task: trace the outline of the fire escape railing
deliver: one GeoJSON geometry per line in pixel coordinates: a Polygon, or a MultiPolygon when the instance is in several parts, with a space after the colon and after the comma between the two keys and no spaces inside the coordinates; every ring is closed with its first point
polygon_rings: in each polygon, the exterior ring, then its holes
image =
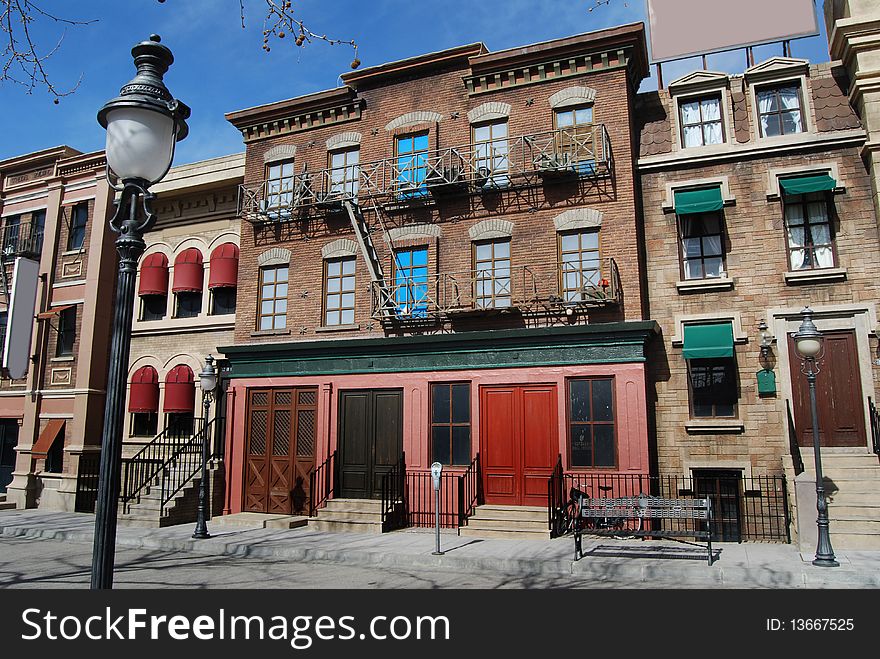
{"type": "Polygon", "coordinates": [[[311,171],[305,170],[281,181],[266,181],[255,184],[242,184],[239,188],[239,213],[242,218],[255,223],[291,220],[299,210],[316,207],[341,209],[344,201],[356,203],[368,199],[394,203],[407,203],[453,192],[482,192],[538,183],[546,177],[588,178],[610,174],[613,170],[613,157],[610,139],[604,123],[587,127],[566,128],[394,157],[342,167],[311,171]]]}
{"type": "Polygon", "coordinates": [[[372,318],[379,320],[416,321],[457,313],[508,310],[533,311],[543,308],[554,308],[558,310],[608,306],[621,303],[622,289],[618,266],[612,257],[600,261],[600,267],[595,269],[586,268],[581,263],[566,263],[556,266],[523,265],[499,270],[474,270],[403,277],[399,275],[382,286],[374,284],[372,288],[371,305],[372,318]]]}

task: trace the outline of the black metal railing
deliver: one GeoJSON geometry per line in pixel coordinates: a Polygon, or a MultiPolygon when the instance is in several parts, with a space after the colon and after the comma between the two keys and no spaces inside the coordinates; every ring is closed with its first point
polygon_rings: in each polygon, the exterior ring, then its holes
{"type": "Polygon", "coordinates": [[[311,470],[309,474],[309,516],[312,517],[316,516],[318,509],[323,507],[326,503],[334,494],[335,484],[338,482],[336,477],[337,459],[337,452],[334,450],[321,464],[311,470]]]}
{"type": "Polygon", "coordinates": [[[872,439],[873,452],[880,458],[880,413],[870,397],[868,399],[870,416],[870,420],[872,439]]]}
{"type": "Polygon", "coordinates": [[[202,449],[203,443],[207,443],[209,449],[208,460],[214,459],[213,449],[211,438],[214,425],[214,418],[206,424],[202,423],[200,431],[187,442],[180,446],[177,451],[169,456],[161,471],[161,506],[163,511],[168,503],[202,470],[202,449]]]}
{"type": "Polygon", "coordinates": [[[805,469],[798,441],[798,437],[796,428],[792,413],[790,401],[786,398],[786,407],[788,423],[788,434],[790,454],[791,454],[795,476],[803,473],[805,469]]]}
{"type": "Polygon", "coordinates": [[[464,526],[467,522],[468,518],[473,515],[477,506],[483,504],[483,488],[480,456],[478,452],[464,473],[458,476],[458,527],[464,526]]]}
{"type": "MultiPolygon", "coordinates": [[[[412,472],[408,471],[406,475],[407,507],[406,527],[434,527],[436,523],[437,498],[433,486],[432,474],[428,471],[422,471],[412,472]]],[[[460,474],[447,471],[442,471],[440,480],[439,513],[440,527],[445,528],[459,528],[462,524],[462,512],[460,508],[461,496],[460,488],[461,478],[460,474]]]]}
{"type": "Polygon", "coordinates": [[[4,254],[10,256],[39,256],[43,245],[44,229],[42,222],[7,222],[2,227],[0,239],[0,245],[4,254]]]}
{"type": "MultiPolygon", "coordinates": [[[[713,498],[713,540],[790,542],[789,527],[790,521],[785,476],[740,477],[725,480],[730,489],[717,489],[714,478],[675,475],[652,476],[642,474],[558,473],[562,464],[558,463],[548,482],[551,531],[559,533],[558,520],[571,488],[575,487],[593,498],[613,498],[637,496],[642,493],[669,499],[700,497],[713,498]]],[[[675,531],[695,531],[695,520],[655,520],[652,524],[662,524],[653,528],[675,531]]],[[[633,529],[639,520],[631,520],[633,529]]]]}
{"type": "Polygon", "coordinates": [[[562,463],[562,458],[560,454],[548,480],[548,527],[552,537],[558,537],[564,533],[564,509],[567,502],[568,495],[565,489],[565,476],[562,463]]]}
{"type": "Polygon", "coordinates": [[[74,512],[94,513],[97,499],[99,474],[100,470],[100,452],[80,454],[78,466],[74,512]]]}
{"type": "Polygon", "coordinates": [[[381,515],[382,531],[385,532],[405,527],[407,520],[406,495],[406,483],[407,479],[405,458],[405,454],[403,451],[398,461],[387,473],[383,474],[381,482],[381,515]]]}
{"type": "MultiPolygon", "coordinates": [[[[193,440],[197,435],[189,423],[168,426],[152,440],[131,457],[122,459],[120,498],[123,513],[129,512],[130,506],[150,487],[157,484],[161,473],[171,456],[179,455],[183,447],[191,447],[193,440]]],[[[202,419],[194,419],[195,424],[201,425],[202,419]]],[[[201,450],[199,443],[198,452],[200,458],[201,450]]]]}

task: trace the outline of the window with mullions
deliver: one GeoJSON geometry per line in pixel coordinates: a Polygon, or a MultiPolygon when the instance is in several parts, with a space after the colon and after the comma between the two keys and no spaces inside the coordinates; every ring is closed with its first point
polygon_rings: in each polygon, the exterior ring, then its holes
{"type": "Polygon", "coordinates": [[[480,309],[503,308],[510,307],[512,299],[511,290],[511,274],[510,239],[483,242],[474,244],[474,256],[475,306],[480,309]]]}
{"type": "Polygon", "coordinates": [[[158,412],[140,412],[131,414],[131,436],[142,437],[154,437],[158,432],[158,412]]]}
{"type": "Polygon", "coordinates": [[[395,250],[394,269],[394,298],[398,315],[422,318],[427,316],[428,304],[428,247],[419,247],[395,250]]]}
{"type": "Polygon", "coordinates": [[[724,143],[724,134],[721,114],[722,108],[721,99],[718,95],[680,102],[680,116],[682,145],[686,148],[724,143]]]}
{"type": "Polygon", "coordinates": [[[56,351],[56,356],[68,356],[73,354],[74,345],[76,337],[76,305],[59,312],[57,320],[58,324],[56,351]]]}
{"type": "Polygon", "coordinates": [[[359,188],[359,148],[354,148],[330,152],[330,197],[342,197],[352,199],[356,199],[359,188]]]}
{"type": "Polygon", "coordinates": [[[682,275],[685,280],[693,280],[720,277],[724,276],[722,221],[721,214],[717,212],[701,213],[680,215],[682,275]]]}
{"type": "Polygon", "coordinates": [[[140,296],[141,302],[141,321],[152,321],[161,320],[165,317],[167,304],[167,297],[164,295],[144,295],[140,296]]]}
{"type": "Polygon", "coordinates": [[[601,284],[599,245],[599,232],[594,230],[560,234],[559,241],[562,293],[565,302],[576,302],[585,300],[590,289],[598,289],[601,284]]]}
{"type": "Polygon", "coordinates": [[[356,256],[327,260],[325,264],[325,289],[324,322],[325,326],[344,325],[354,324],[355,318],[355,278],[356,256]]]}
{"type": "Polygon", "coordinates": [[[734,358],[719,358],[715,359],[689,359],[688,365],[691,400],[691,415],[695,418],[708,418],[717,417],[728,418],[735,417],[737,413],[738,392],[736,364],[734,358]]]}
{"type": "Polygon", "coordinates": [[[431,384],[431,444],[432,460],[445,465],[468,465],[471,461],[471,428],[470,383],[465,383],[431,384]]]}
{"type": "Polygon", "coordinates": [[[396,179],[399,198],[415,198],[427,196],[428,191],[425,181],[427,176],[427,155],[429,148],[429,141],[428,132],[410,135],[401,136],[396,139],[397,168],[396,179]]]}
{"type": "Polygon", "coordinates": [[[557,131],[556,143],[557,157],[561,164],[577,163],[580,171],[584,171],[595,168],[595,154],[593,116],[593,106],[559,109],[554,112],[554,118],[557,131]]]}
{"type": "Polygon", "coordinates": [[[820,192],[804,195],[788,196],[784,197],[784,208],[790,269],[793,271],[834,267],[835,261],[833,228],[829,213],[829,204],[825,193],[820,192]]]}
{"type": "Polygon", "coordinates": [[[267,168],[266,194],[267,210],[278,210],[290,207],[293,201],[294,183],[294,164],[292,160],[270,164],[267,168]]]}
{"type": "Polygon", "coordinates": [[[481,180],[485,179],[483,187],[502,187],[508,185],[509,181],[508,173],[509,167],[508,124],[506,120],[481,125],[473,127],[473,135],[475,147],[475,165],[481,180]]]}
{"type": "Polygon", "coordinates": [[[216,287],[211,290],[211,315],[223,315],[234,314],[236,310],[237,289],[234,287],[216,287]]]}
{"type": "Polygon", "coordinates": [[[2,247],[4,251],[10,251],[14,252],[19,250],[19,239],[21,228],[21,217],[16,215],[3,218],[3,240],[2,247]]]}
{"type": "Polygon", "coordinates": [[[202,307],[202,291],[182,291],[175,294],[176,300],[176,309],[175,318],[192,318],[196,317],[201,313],[202,307]]]}
{"type": "Polygon", "coordinates": [[[81,203],[73,207],[70,211],[70,228],[68,237],[67,250],[73,250],[81,249],[84,243],[87,220],[88,220],[88,203],[81,203]]]}
{"type": "Polygon", "coordinates": [[[802,113],[800,87],[794,83],[762,89],[756,91],[761,135],[767,137],[799,133],[805,131],[802,113]]]}
{"type": "Polygon", "coordinates": [[[288,286],[288,276],[289,272],[288,265],[280,266],[265,267],[260,270],[260,294],[257,327],[260,330],[286,329],[288,286]]]}
{"type": "Polygon", "coordinates": [[[614,414],[613,378],[594,378],[570,380],[568,385],[569,393],[568,415],[570,451],[569,455],[571,467],[614,467],[616,463],[616,448],[614,414]]]}

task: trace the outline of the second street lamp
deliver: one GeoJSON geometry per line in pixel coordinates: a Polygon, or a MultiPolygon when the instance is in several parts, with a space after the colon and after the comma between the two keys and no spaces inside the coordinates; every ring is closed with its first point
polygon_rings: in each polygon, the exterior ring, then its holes
{"type": "Polygon", "coordinates": [[[137,71],[136,77],[122,88],[119,95],[104,105],[98,114],[98,121],[107,131],[106,156],[109,169],[121,182],[115,215],[110,221],[110,228],[118,234],[116,245],[120,260],[114,314],[102,440],[91,579],[91,589],[112,589],[120,480],[124,410],[134,297],[138,262],[146,247],[142,236],[156,221],[151,205],[154,196],[148,188],[163,178],[171,166],[176,142],[185,138],[188,132],[186,121],[191,110],[183,103],[174,99],[164,84],[163,76],[173,62],[173,55],[156,34],[148,40],[137,44],[131,51],[137,71]]]}
{"type": "Polygon", "coordinates": [[[192,538],[197,539],[206,539],[211,537],[206,524],[208,513],[209,490],[207,469],[209,446],[209,424],[208,419],[214,391],[217,385],[217,375],[213,357],[209,355],[206,359],[206,363],[200,374],[200,386],[203,396],[202,446],[201,477],[199,489],[199,498],[196,527],[192,538]]]}
{"type": "Polygon", "coordinates": [[[816,393],[816,380],[819,370],[817,359],[822,349],[823,338],[821,333],[812,321],[812,310],[808,306],[802,310],[802,322],[794,336],[795,347],[802,360],[801,370],[806,376],[809,387],[816,483],[817,507],[817,521],[818,539],[814,565],[828,567],[838,566],[831,544],[827,500],[825,494],[821,460],[816,393]]]}

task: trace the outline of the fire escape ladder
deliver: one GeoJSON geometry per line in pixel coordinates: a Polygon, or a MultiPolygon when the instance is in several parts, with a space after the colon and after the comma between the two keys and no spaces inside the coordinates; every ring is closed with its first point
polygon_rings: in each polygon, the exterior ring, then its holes
{"type": "MultiPolygon", "coordinates": [[[[9,307],[9,285],[6,267],[7,264],[5,252],[0,252],[0,275],[0,279],[2,279],[2,290],[0,290],[0,304],[5,305],[8,313],[9,307]]],[[[0,347],[0,351],[2,351],[2,347],[0,347]]]]}
{"type": "Polygon", "coordinates": [[[372,240],[370,229],[362,212],[349,200],[345,200],[343,204],[348,214],[362,254],[366,263],[371,279],[375,284],[380,294],[380,305],[383,316],[393,312],[390,296],[385,280],[381,262],[372,240]]]}

